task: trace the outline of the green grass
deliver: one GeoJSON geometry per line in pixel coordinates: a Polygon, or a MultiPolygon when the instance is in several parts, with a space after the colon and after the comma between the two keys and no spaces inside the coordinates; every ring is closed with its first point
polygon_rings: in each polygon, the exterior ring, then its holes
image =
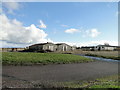
{"type": "Polygon", "coordinates": [[[99,57],[103,58],[116,60],[120,60],[120,57],[116,56],[107,56],[103,55],[91,54],[84,54],[87,56],[99,57]]]}
{"type": "Polygon", "coordinates": [[[48,87],[63,88],[93,88],[91,89],[98,88],[120,88],[120,86],[118,84],[118,75],[113,75],[111,76],[110,76],[99,78],[92,80],[77,81],[65,82],[59,82],[51,83],[51,85],[46,86],[48,87]]]}
{"type": "Polygon", "coordinates": [[[92,85],[88,88],[120,88],[119,84],[118,75],[114,75],[112,76],[107,77],[103,78],[99,78],[95,80],[98,80],[95,82],[97,83],[92,85]]]}
{"type": "Polygon", "coordinates": [[[18,52],[2,52],[2,61],[3,65],[19,65],[34,64],[52,64],[56,63],[59,64],[64,63],[62,64],[69,63],[77,63],[93,61],[94,60],[90,59],[80,56],[68,54],[63,54],[47,53],[34,53],[18,52]]]}

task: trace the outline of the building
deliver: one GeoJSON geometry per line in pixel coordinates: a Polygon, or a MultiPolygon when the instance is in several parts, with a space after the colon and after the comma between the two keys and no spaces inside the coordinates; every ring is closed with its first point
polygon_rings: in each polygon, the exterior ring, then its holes
{"type": "Polygon", "coordinates": [[[29,46],[29,50],[32,51],[41,51],[39,52],[44,51],[56,51],[57,49],[57,45],[56,45],[52,43],[49,42],[45,43],[36,44],[29,46]]]}
{"type": "Polygon", "coordinates": [[[77,49],[77,46],[71,46],[71,50],[73,51],[77,49]]]}
{"type": "Polygon", "coordinates": [[[72,49],[72,47],[64,43],[55,44],[57,45],[57,51],[71,51],[72,49]]]}
{"type": "Polygon", "coordinates": [[[98,46],[94,46],[82,47],[80,48],[84,51],[112,51],[117,50],[117,47],[119,46],[115,46],[105,45],[96,45],[98,46]]]}
{"type": "Polygon", "coordinates": [[[102,51],[100,50],[107,51],[112,51],[116,50],[117,46],[104,45],[99,45],[95,47],[94,46],[94,50],[95,50],[102,51]]]}
{"type": "Polygon", "coordinates": [[[67,45],[68,44],[62,43],[54,44],[52,43],[49,42],[45,43],[36,44],[29,46],[29,50],[32,51],[37,51],[37,52],[41,51],[39,52],[44,51],[49,51],[47,52],[53,51],[51,52],[60,51],[71,51],[76,49],[76,47],[67,45]]]}
{"type": "Polygon", "coordinates": [[[84,46],[86,47],[82,47],[80,48],[84,51],[94,51],[94,46],[84,46]]]}
{"type": "Polygon", "coordinates": [[[35,44],[25,48],[0,48],[0,52],[19,52],[20,51],[27,52],[31,51],[29,52],[52,52],[59,51],[57,52],[62,51],[72,51],[76,49],[76,47],[75,46],[71,46],[64,43],[60,43],[56,44],[49,42],[45,43],[43,43],[35,44]]]}

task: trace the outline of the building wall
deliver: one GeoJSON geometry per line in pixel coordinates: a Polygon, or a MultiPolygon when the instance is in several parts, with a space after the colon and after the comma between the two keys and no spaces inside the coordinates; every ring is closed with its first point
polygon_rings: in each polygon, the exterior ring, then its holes
{"type": "Polygon", "coordinates": [[[38,45],[30,46],[29,49],[35,51],[44,51],[48,50],[52,51],[56,51],[57,47],[57,45],[48,43],[49,44],[38,45]]]}
{"type": "Polygon", "coordinates": [[[116,48],[114,47],[105,47],[105,50],[114,50],[116,48]]]}
{"type": "Polygon", "coordinates": [[[57,51],[71,51],[72,49],[72,47],[66,44],[59,44],[61,45],[57,45],[57,51]]]}
{"type": "Polygon", "coordinates": [[[29,49],[33,51],[44,51],[48,50],[53,51],[69,51],[77,49],[75,48],[77,47],[72,47],[64,43],[60,44],[46,43],[45,44],[41,44],[35,45],[30,46],[29,49]]]}
{"type": "Polygon", "coordinates": [[[101,51],[108,50],[112,51],[116,49],[116,47],[103,46],[96,46],[92,47],[85,47],[81,48],[82,50],[87,51],[93,51],[91,50],[97,51],[101,51]]]}
{"type": "Polygon", "coordinates": [[[71,49],[72,51],[76,50],[76,47],[72,46],[71,49]]]}
{"type": "Polygon", "coordinates": [[[53,44],[47,44],[43,45],[43,50],[45,50],[56,51],[57,49],[57,45],[53,44]]]}
{"type": "Polygon", "coordinates": [[[97,49],[93,47],[92,47],[82,47],[81,49],[84,51],[92,51],[97,49]]]}
{"type": "Polygon", "coordinates": [[[116,47],[103,46],[96,46],[98,47],[94,49],[100,51],[108,50],[112,51],[115,50],[116,47]]]}
{"type": "Polygon", "coordinates": [[[29,49],[34,51],[39,50],[43,50],[43,45],[36,45],[34,46],[30,46],[29,49]]]}

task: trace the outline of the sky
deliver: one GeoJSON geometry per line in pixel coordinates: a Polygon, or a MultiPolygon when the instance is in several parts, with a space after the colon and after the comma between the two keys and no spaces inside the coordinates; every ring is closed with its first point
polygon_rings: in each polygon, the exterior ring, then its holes
{"type": "Polygon", "coordinates": [[[50,42],[57,43],[66,43],[70,45],[83,46],[88,46],[97,45],[101,44],[108,43],[111,45],[118,45],[118,3],[116,2],[3,2],[0,11],[1,12],[0,17],[2,21],[0,33],[0,43],[3,45],[0,47],[25,47],[33,44],[40,43],[50,42]]]}

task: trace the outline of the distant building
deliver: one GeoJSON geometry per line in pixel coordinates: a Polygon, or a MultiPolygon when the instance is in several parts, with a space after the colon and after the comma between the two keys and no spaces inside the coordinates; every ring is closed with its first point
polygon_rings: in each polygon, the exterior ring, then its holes
{"type": "Polygon", "coordinates": [[[77,49],[77,46],[71,46],[71,50],[73,51],[77,49]]]}
{"type": "Polygon", "coordinates": [[[99,50],[97,51],[103,50],[108,51],[112,51],[116,50],[117,46],[104,45],[99,45],[95,47],[94,50],[99,50]]]}
{"type": "Polygon", "coordinates": [[[117,50],[117,47],[119,46],[115,46],[105,45],[99,45],[95,46],[90,46],[86,47],[88,46],[84,47],[81,47],[82,50],[87,51],[112,51],[117,50]]]}
{"type": "Polygon", "coordinates": [[[94,51],[94,46],[84,46],[86,47],[82,47],[80,48],[84,51],[94,51]]]}

